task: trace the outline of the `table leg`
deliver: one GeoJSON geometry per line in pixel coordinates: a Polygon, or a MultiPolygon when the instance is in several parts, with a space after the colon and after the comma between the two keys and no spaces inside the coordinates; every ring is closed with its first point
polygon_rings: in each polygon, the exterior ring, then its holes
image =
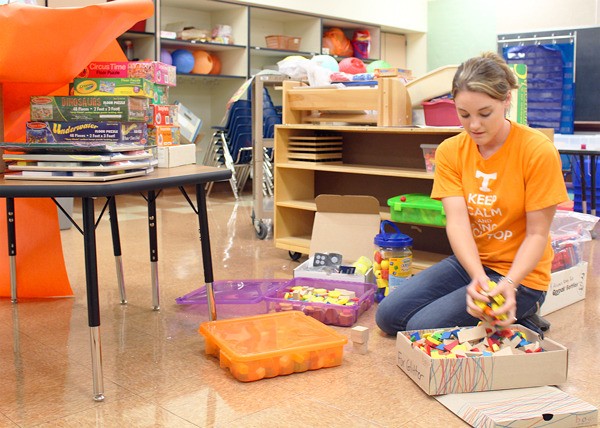
{"type": "Polygon", "coordinates": [[[9,258],[9,269],[11,300],[12,303],[17,303],[17,290],[16,267],[16,252],[17,254],[16,239],[15,210],[14,198],[6,198],[7,231],[8,250],[9,258]]]}
{"type": "Polygon", "coordinates": [[[596,159],[597,161],[596,155],[590,155],[590,160],[591,182],[591,201],[590,199],[591,205],[591,214],[595,216],[596,214],[596,159]]]}
{"type": "Polygon", "coordinates": [[[90,338],[93,378],[93,399],[96,401],[104,401],[104,394],[101,342],[99,329],[100,325],[100,317],[97,264],[95,226],[94,200],[90,197],[82,197],[82,204],[84,248],[88,313],[88,322],[90,329],[90,338]]]}
{"type": "Polygon", "coordinates": [[[152,290],[153,310],[159,310],[160,308],[159,286],[158,273],[158,255],[156,213],[156,196],[155,191],[149,191],[147,200],[148,206],[148,219],[149,233],[150,255],[151,270],[152,290]]]}
{"type": "Polygon", "coordinates": [[[110,221],[113,246],[113,251],[115,258],[117,279],[121,298],[121,304],[127,304],[126,293],[124,281],[121,246],[116,203],[116,196],[109,197],[109,217],[110,221]]]}
{"type": "Polygon", "coordinates": [[[580,165],[581,190],[582,192],[582,211],[583,213],[587,213],[587,204],[586,187],[586,183],[585,160],[585,155],[581,154],[579,155],[580,165]]]}
{"type": "Polygon", "coordinates": [[[206,198],[206,193],[202,184],[196,184],[197,214],[198,214],[202,255],[204,275],[207,295],[209,314],[209,320],[213,321],[217,319],[216,307],[214,295],[213,282],[214,281],[213,274],[212,256],[210,244],[206,198]]]}

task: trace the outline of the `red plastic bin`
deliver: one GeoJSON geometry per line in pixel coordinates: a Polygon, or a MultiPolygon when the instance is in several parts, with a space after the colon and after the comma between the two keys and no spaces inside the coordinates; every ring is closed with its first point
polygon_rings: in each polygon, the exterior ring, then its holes
{"type": "Polygon", "coordinates": [[[459,120],[454,101],[449,99],[441,99],[436,101],[424,102],[422,104],[424,110],[425,122],[426,126],[460,126],[461,124],[459,120]]]}

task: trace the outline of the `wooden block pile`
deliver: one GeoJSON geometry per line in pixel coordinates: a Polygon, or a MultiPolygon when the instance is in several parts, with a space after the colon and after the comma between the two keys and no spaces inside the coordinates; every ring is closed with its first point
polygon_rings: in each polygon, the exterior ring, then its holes
{"type": "Polygon", "coordinates": [[[499,329],[483,322],[475,327],[458,328],[441,330],[425,333],[416,332],[410,333],[405,333],[410,339],[414,347],[417,347],[434,359],[449,358],[457,358],[510,355],[526,353],[541,352],[545,351],[540,347],[539,342],[529,342],[524,332],[511,328],[505,328],[499,329]]]}

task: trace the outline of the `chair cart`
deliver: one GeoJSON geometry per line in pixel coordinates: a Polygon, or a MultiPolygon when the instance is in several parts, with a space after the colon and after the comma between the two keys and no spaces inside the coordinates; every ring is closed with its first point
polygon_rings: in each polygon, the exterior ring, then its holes
{"type": "Polygon", "coordinates": [[[280,85],[285,80],[290,80],[289,76],[279,73],[271,72],[267,74],[257,74],[253,80],[252,96],[253,122],[252,132],[253,136],[253,154],[252,158],[253,186],[253,201],[252,222],[259,239],[265,239],[268,235],[272,224],[273,212],[272,204],[274,187],[273,168],[274,126],[281,123],[281,109],[274,106],[266,86],[280,85]]]}

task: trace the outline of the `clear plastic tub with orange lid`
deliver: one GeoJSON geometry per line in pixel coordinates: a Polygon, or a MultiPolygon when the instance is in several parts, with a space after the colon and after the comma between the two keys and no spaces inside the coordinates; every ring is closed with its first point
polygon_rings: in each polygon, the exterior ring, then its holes
{"type": "Polygon", "coordinates": [[[205,322],[200,325],[199,331],[205,338],[205,353],[220,358],[220,366],[228,369],[237,380],[246,382],[341,365],[343,354],[343,347],[347,342],[347,337],[337,332],[333,329],[299,311],[288,311],[240,318],[205,322]]]}

